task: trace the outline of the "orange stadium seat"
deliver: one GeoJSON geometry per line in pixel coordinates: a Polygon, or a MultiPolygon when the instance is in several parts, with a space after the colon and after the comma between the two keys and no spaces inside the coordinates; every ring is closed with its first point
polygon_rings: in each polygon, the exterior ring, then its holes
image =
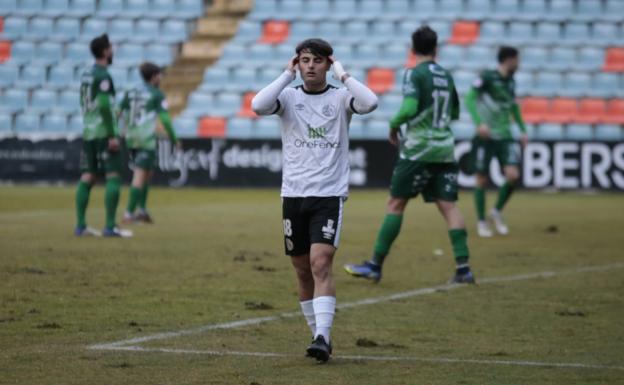
{"type": "Polygon", "coordinates": [[[269,21],[264,24],[262,35],[260,39],[260,42],[268,44],[278,44],[286,41],[289,35],[290,29],[290,24],[286,21],[269,21]]]}
{"type": "Polygon", "coordinates": [[[2,63],[9,59],[11,55],[11,42],[9,41],[0,41],[0,63],[2,63]]]}
{"type": "Polygon", "coordinates": [[[241,108],[238,113],[237,116],[241,117],[252,118],[258,118],[258,115],[252,110],[251,106],[251,102],[253,98],[256,94],[255,92],[248,92],[243,96],[243,100],[241,106],[241,108]]]}
{"type": "Polygon", "coordinates": [[[549,111],[546,117],[547,122],[564,123],[568,123],[576,121],[578,114],[578,103],[576,99],[568,98],[557,98],[551,102],[549,111]]]}
{"type": "Polygon", "coordinates": [[[522,114],[525,121],[529,123],[535,123],[544,121],[549,109],[550,103],[547,98],[535,97],[529,97],[522,100],[521,104],[522,114]]]}
{"type": "Polygon", "coordinates": [[[474,43],[478,39],[479,33],[480,28],[479,23],[471,21],[458,21],[453,24],[452,34],[449,41],[450,44],[467,45],[474,43]]]}
{"type": "Polygon", "coordinates": [[[576,118],[575,122],[593,124],[603,122],[606,116],[606,104],[605,100],[601,99],[582,99],[579,104],[579,113],[576,118]]]}
{"type": "Polygon", "coordinates": [[[624,124],[624,99],[614,99],[609,101],[607,105],[607,109],[605,118],[605,122],[607,123],[620,124],[624,124]]]}
{"type": "Polygon", "coordinates": [[[373,92],[382,94],[387,92],[393,88],[395,80],[395,73],[393,70],[384,68],[372,68],[368,73],[367,79],[367,83],[370,88],[373,92]]]}
{"type": "Polygon", "coordinates": [[[202,117],[199,122],[198,133],[198,137],[221,138],[226,137],[226,119],[221,117],[202,117]]]}
{"type": "Polygon", "coordinates": [[[624,72],[624,48],[620,47],[612,47],[607,50],[605,57],[605,62],[603,68],[604,71],[613,72],[624,72]]]}

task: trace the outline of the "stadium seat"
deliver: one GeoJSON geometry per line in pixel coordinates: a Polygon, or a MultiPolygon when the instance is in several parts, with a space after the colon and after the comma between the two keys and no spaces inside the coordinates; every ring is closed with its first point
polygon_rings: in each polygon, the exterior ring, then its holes
{"type": "Polygon", "coordinates": [[[456,68],[459,64],[463,62],[466,51],[464,47],[457,46],[451,45],[446,45],[440,50],[438,58],[439,63],[444,67],[448,69],[452,69],[456,68]]]}
{"type": "Polygon", "coordinates": [[[227,117],[234,116],[240,108],[242,100],[241,94],[234,92],[222,92],[215,96],[212,103],[208,109],[209,113],[214,116],[218,116],[227,117]]]}
{"type": "Polygon", "coordinates": [[[115,63],[124,66],[128,66],[135,65],[144,61],[144,49],[143,45],[130,43],[126,43],[119,46],[115,53],[115,63]]]}
{"type": "Polygon", "coordinates": [[[366,21],[378,20],[384,13],[383,9],[384,5],[383,1],[373,0],[359,0],[361,1],[357,4],[356,13],[358,19],[366,21]]]}
{"type": "Polygon", "coordinates": [[[477,77],[476,73],[469,71],[458,70],[453,74],[454,82],[455,80],[455,85],[460,95],[462,95],[469,91],[473,82],[474,82],[477,77]]]}
{"type": "Polygon", "coordinates": [[[107,22],[101,19],[97,18],[87,18],[82,25],[82,33],[79,38],[79,40],[88,43],[94,38],[108,31],[107,22]]]}
{"type": "Polygon", "coordinates": [[[256,72],[255,68],[242,67],[232,70],[230,77],[230,81],[222,88],[228,91],[241,92],[248,91],[252,90],[254,85],[256,84],[256,72]]]}
{"type": "Polygon", "coordinates": [[[66,88],[72,86],[74,82],[74,75],[73,70],[70,66],[62,65],[57,65],[50,68],[49,74],[45,86],[48,88],[57,89],[57,90],[66,88]]]}
{"type": "Polygon", "coordinates": [[[209,108],[213,103],[214,99],[211,93],[201,92],[196,91],[190,94],[187,102],[187,106],[185,112],[188,116],[196,118],[210,113],[209,108]]]}
{"type": "Polygon", "coordinates": [[[494,7],[493,8],[491,16],[492,19],[504,21],[510,20],[518,15],[520,7],[519,4],[519,0],[499,0],[493,2],[494,7]]]}
{"type": "MultiPolygon", "coordinates": [[[[110,67],[109,66],[108,71],[117,90],[120,91],[128,82],[128,70],[124,67],[119,68],[117,65],[110,67]]],[[[117,92],[118,94],[121,92],[117,92]]]]}
{"type": "Polygon", "coordinates": [[[617,124],[624,125],[624,99],[613,99],[608,102],[606,115],[604,120],[606,124],[607,123],[617,124]]]}
{"type": "Polygon", "coordinates": [[[377,44],[382,43],[386,43],[395,36],[397,36],[396,27],[396,23],[391,21],[387,21],[377,20],[371,24],[369,36],[369,41],[373,42],[377,44]]]}
{"type": "Polygon", "coordinates": [[[145,60],[152,62],[160,66],[166,66],[170,64],[174,61],[174,55],[171,46],[164,44],[151,44],[146,46],[145,47],[145,60]]]}
{"type": "Polygon", "coordinates": [[[274,18],[277,13],[277,9],[276,0],[264,0],[262,1],[258,1],[254,3],[254,7],[249,16],[250,19],[256,21],[260,20],[264,20],[274,18]]]}
{"type": "Polygon", "coordinates": [[[9,41],[0,41],[0,64],[4,63],[5,62],[10,59],[11,55],[11,42],[9,41]]]}
{"type": "Polygon", "coordinates": [[[383,44],[382,47],[379,60],[379,65],[386,67],[395,67],[402,66],[405,60],[406,54],[407,56],[408,48],[403,44],[383,44]]]}
{"type": "Polygon", "coordinates": [[[617,45],[622,41],[622,36],[618,30],[618,26],[614,23],[609,23],[597,22],[593,24],[591,39],[591,44],[593,45],[606,46],[617,45]]]}
{"type": "Polygon", "coordinates": [[[622,127],[617,125],[611,124],[603,124],[596,127],[595,136],[597,140],[604,141],[620,141],[624,139],[624,136],[622,132],[622,127]]]}
{"type": "Polygon", "coordinates": [[[585,140],[594,140],[594,134],[593,130],[591,126],[587,124],[570,124],[566,126],[565,133],[565,139],[568,140],[582,141],[585,140]]]}
{"type": "Polygon", "coordinates": [[[35,88],[45,83],[47,76],[47,70],[46,66],[38,65],[29,65],[23,66],[20,73],[20,77],[16,85],[22,88],[35,88]]]}
{"type": "Polygon", "coordinates": [[[259,42],[266,44],[278,44],[283,42],[288,39],[289,31],[289,23],[285,21],[276,21],[272,20],[266,22],[263,27],[263,32],[260,38],[259,42]]]}
{"type": "Polygon", "coordinates": [[[591,86],[591,78],[589,74],[585,73],[573,73],[571,72],[566,75],[565,81],[559,93],[559,95],[571,97],[580,97],[586,95],[591,86]]]}
{"type": "Polygon", "coordinates": [[[35,57],[31,63],[41,64],[46,65],[50,65],[55,64],[63,59],[63,48],[62,44],[57,43],[53,42],[43,42],[36,47],[35,57]]]}
{"type": "Polygon", "coordinates": [[[69,0],[46,0],[43,12],[44,15],[50,17],[56,17],[67,14],[69,7],[69,0]]]}
{"type": "Polygon", "coordinates": [[[367,77],[367,83],[369,87],[372,91],[376,93],[381,94],[385,93],[392,89],[395,82],[394,71],[386,68],[373,68],[368,71],[367,77]]]}
{"type": "Polygon", "coordinates": [[[576,50],[572,48],[560,47],[555,47],[551,49],[550,55],[547,66],[549,69],[566,71],[565,70],[572,69],[577,59],[576,50]]]}
{"type": "Polygon", "coordinates": [[[531,43],[535,44],[536,40],[533,32],[533,28],[531,23],[523,22],[517,22],[515,21],[510,23],[504,40],[509,44],[518,44],[518,45],[531,43]]]}
{"type": "Polygon", "coordinates": [[[17,0],[4,0],[0,5],[0,15],[8,15],[12,13],[16,10],[17,6],[17,0]]]}
{"type": "Polygon", "coordinates": [[[32,17],[43,13],[43,0],[19,0],[19,4],[15,9],[13,13],[14,15],[21,16],[32,17]]]}
{"type": "Polygon", "coordinates": [[[557,72],[541,72],[537,74],[534,84],[535,85],[534,91],[536,95],[547,96],[554,96],[562,87],[562,83],[563,83],[561,74],[557,72]]]}
{"type": "Polygon", "coordinates": [[[364,42],[369,34],[368,31],[368,27],[366,22],[361,20],[355,20],[346,23],[343,25],[341,37],[340,38],[341,42],[350,43],[360,43],[364,42]]]}
{"type": "Polygon", "coordinates": [[[273,47],[268,45],[252,45],[248,50],[248,58],[257,63],[258,64],[266,64],[271,63],[274,59],[273,51],[273,47]]]}
{"type": "Polygon", "coordinates": [[[186,22],[179,20],[165,20],[162,25],[161,30],[160,41],[166,43],[177,43],[186,40],[188,36],[188,32],[186,22]]]}
{"type": "MultiPolygon", "coordinates": [[[[254,135],[253,123],[250,119],[242,118],[232,118],[227,121],[227,130],[226,134],[227,138],[238,139],[249,139],[253,135],[257,137],[261,137],[263,135],[254,135]]],[[[270,120],[263,119],[262,121],[265,125],[268,123],[274,123],[270,120]]]]}
{"type": "Polygon", "coordinates": [[[606,104],[605,100],[601,99],[582,99],[579,104],[579,113],[575,120],[577,122],[582,123],[595,124],[604,121],[606,116],[606,104]]]}
{"type": "Polygon", "coordinates": [[[206,116],[199,119],[198,134],[199,137],[220,138],[224,138],[226,135],[226,119],[221,117],[212,117],[206,116]]]}
{"type": "Polygon", "coordinates": [[[548,3],[545,1],[541,1],[525,1],[522,3],[522,7],[519,13],[513,16],[514,18],[522,20],[532,21],[541,20],[545,18],[548,13],[547,6],[548,3]]]}
{"type": "Polygon", "coordinates": [[[13,134],[13,129],[12,131],[13,125],[13,119],[11,114],[4,112],[0,109],[0,135],[3,136],[9,135],[13,134]]]}
{"type": "Polygon", "coordinates": [[[452,33],[448,43],[455,44],[464,45],[473,44],[479,37],[479,23],[472,21],[457,21],[453,24],[452,33]]]}
{"type": "Polygon", "coordinates": [[[14,127],[17,134],[27,134],[31,133],[38,132],[40,128],[40,115],[36,113],[24,112],[16,116],[15,121],[14,127]]]}
{"type": "Polygon", "coordinates": [[[522,67],[529,70],[536,70],[544,68],[548,66],[547,63],[549,62],[548,53],[547,49],[543,47],[537,46],[530,46],[521,51],[522,67]]]}
{"type": "Polygon", "coordinates": [[[54,133],[68,133],[68,121],[66,115],[58,114],[53,114],[51,115],[44,115],[41,122],[41,129],[43,132],[54,133]]]}
{"type": "MultiPolygon", "coordinates": [[[[236,125],[228,126],[228,137],[237,137],[242,139],[250,137],[268,139],[276,139],[281,137],[281,133],[280,120],[275,117],[270,118],[264,118],[255,122],[255,127],[248,134],[246,131],[245,126],[240,125],[241,121],[238,127],[236,125]]],[[[251,121],[247,119],[248,123],[251,129],[251,121]]],[[[241,119],[235,119],[240,121],[241,119]]]]}
{"type": "Polygon", "coordinates": [[[525,121],[529,123],[537,123],[543,121],[548,113],[550,107],[550,103],[548,99],[544,98],[530,97],[522,100],[521,105],[522,114],[525,121]]]}
{"type": "Polygon", "coordinates": [[[376,119],[372,120],[368,120],[364,127],[365,132],[367,138],[372,139],[387,139],[389,130],[388,125],[388,121],[384,120],[379,120],[376,119]]]}
{"type": "Polygon", "coordinates": [[[528,95],[532,92],[533,88],[533,74],[529,72],[519,71],[514,75],[514,79],[516,84],[516,96],[519,96],[523,97],[528,95]]]}
{"type": "Polygon", "coordinates": [[[548,113],[546,117],[545,121],[557,123],[567,123],[576,121],[578,114],[578,103],[576,99],[568,98],[555,98],[552,102],[548,113]]]}
{"type": "Polygon", "coordinates": [[[204,12],[204,2],[200,0],[177,0],[176,15],[187,19],[196,18],[202,16],[204,12]]]}
{"type": "Polygon", "coordinates": [[[53,20],[50,18],[39,17],[35,17],[30,20],[26,33],[22,35],[22,38],[35,41],[40,41],[45,39],[52,35],[53,29],[53,20]]]}
{"type": "Polygon", "coordinates": [[[256,94],[255,92],[248,92],[244,94],[240,110],[237,114],[237,116],[245,118],[258,118],[258,117],[251,107],[251,102],[253,98],[256,94]]]}
{"type": "Polygon", "coordinates": [[[158,40],[160,35],[160,25],[157,20],[147,19],[141,19],[136,22],[134,29],[134,33],[131,39],[134,42],[146,43],[158,40]]]}
{"type": "Polygon", "coordinates": [[[108,34],[110,39],[114,44],[118,44],[134,38],[135,33],[134,28],[134,22],[130,19],[111,19],[109,26],[109,30],[108,34]]]}
{"type": "Polygon", "coordinates": [[[17,64],[9,63],[4,64],[0,65],[0,88],[10,88],[13,84],[19,77],[19,67],[17,64]]]}
{"type": "Polygon", "coordinates": [[[137,17],[146,16],[150,13],[151,9],[150,2],[147,0],[125,0],[124,11],[123,10],[124,17],[137,18],[137,17]]]}
{"type": "Polygon", "coordinates": [[[93,61],[91,54],[88,47],[81,43],[70,43],[66,45],[66,50],[64,60],[77,65],[89,63],[93,61]]]}
{"type": "Polygon", "coordinates": [[[0,34],[0,38],[10,40],[15,40],[19,38],[24,35],[28,29],[28,21],[25,17],[9,16],[4,19],[3,28],[0,34]]]}
{"type": "Polygon", "coordinates": [[[605,9],[603,16],[603,18],[609,20],[617,22],[622,22],[622,16],[624,13],[624,3],[620,0],[606,0],[605,9]]]}
{"type": "Polygon", "coordinates": [[[619,83],[618,74],[612,73],[602,73],[597,73],[592,76],[592,86],[589,88],[588,93],[589,96],[596,97],[609,98],[618,96],[618,94],[624,98],[624,92],[622,92],[622,88],[619,83]]]}
{"type": "Polygon", "coordinates": [[[340,1],[333,1],[333,9],[331,13],[327,16],[329,19],[341,21],[353,18],[357,16],[356,5],[356,0],[342,0],[340,1]]]}
{"type": "Polygon", "coordinates": [[[69,117],[67,127],[67,133],[70,134],[80,135],[82,132],[84,127],[83,126],[82,114],[75,114],[70,116],[69,117]]]}
{"type": "Polygon", "coordinates": [[[236,44],[228,44],[223,50],[221,57],[219,59],[219,64],[227,66],[230,65],[237,64],[243,61],[247,56],[247,50],[245,46],[236,44]]]}
{"type": "Polygon", "coordinates": [[[536,30],[535,39],[534,43],[545,44],[552,44],[566,42],[561,40],[561,29],[558,23],[546,22],[542,22],[537,24],[536,30]]]}
{"type": "Polygon", "coordinates": [[[82,18],[82,17],[86,17],[95,13],[96,5],[96,0],[72,0],[71,6],[65,14],[67,16],[82,18]]]}
{"type": "Polygon", "coordinates": [[[590,33],[589,24],[587,23],[575,22],[570,23],[566,23],[564,29],[563,40],[558,41],[558,44],[573,45],[581,45],[589,40],[590,33]]]}
{"type": "Polygon", "coordinates": [[[573,17],[574,13],[574,1],[566,0],[550,0],[550,8],[548,13],[544,15],[546,19],[556,21],[563,21],[568,20],[573,17]]]}
{"type": "Polygon", "coordinates": [[[411,3],[407,1],[386,1],[385,4],[386,6],[384,14],[383,13],[382,18],[393,20],[400,20],[406,17],[405,15],[411,14],[411,3]]]}
{"type": "Polygon", "coordinates": [[[431,28],[435,30],[438,35],[438,42],[442,43],[447,42],[451,35],[451,23],[447,21],[441,21],[435,20],[428,23],[431,28]]]}
{"type": "Polygon", "coordinates": [[[596,59],[604,56],[604,50],[593,47],[582,47],[578,52],[578,58],[576,62],[577,63],[573,63],[573,67],[578,70],[586,71],[590,71],[599,70],[603,63],[599,60],[596,59]]]}
{"type": "Polygon", "coordinates": [[[624,48],[620,47],[612,47],[608,48],[605,56],[605,62],[604,60],[603,70],[609,72],[624,72],[624,48]]]}
{"type": "Polygon", "coordinates": [[[30,102],[29,110],[38,112],[39,113],[46,113],[50,111],[56,107],[56,101],[57,95],[55,91],[44,89],[39,89],[34,91],[33,91],[30,102]]]}
{"type": "Polygon", "coordinates": [[[481,24],[480,29],[479,42],[490,44],[495,44],[499,42],[502,36],[506,35],[505,25],[503,23],[495,21],[486,21],[481,24]]]}
{"type": "Polygon", "coordinates": [[[22,89],[7,89],[2,96],[2,102],[0,105],[0,111],[14,113],[22,111],[28,106],[28,92],[22,89]]]}
{"type": "Polygon", "coordinates": [[[482,70],[490,67],[493,60],[495,60],[495,54],[489,46],[474,45],[466,48],[464,59],[460,64],[461,69],[462,68],[474,70],[482,70]]]}
{"type": "Polygon", "coordinates": [[[74,90],[65,90],[60,92],[57,103],[56,109],[60,112],[71,114],[78,113],[80,109],[80,96],[78,91],[74,90]]]}
{"type": "Polygon", "coordinates": [[[564,137],[564,132],[562,124],[552,123],[546,123],[544,124],[540,124],[537,128],[535,134],[535,138],[539,140],[562,140],[564,137]]]}
{"type": "Polygon", "coordinates": [[[303,12],[303,1],[297,0],[283,0],[278,3],[277,10],[277,14],[273,15],[272,19],[285,20],[290,20],[299,19],[303,12]]]}
{"type": "MultiPolygon", "coordinates": [[[[260,23],[252,21],[244,20],[238,24],[237,32],[234,39],[238,42],[243,43],[250,43],[258,40],[262,32],[262,27],[260,23]]],[[[291,31],[291,39],[293,34],[297,33],[301,30],[302,32],[296,36],[298,37],[309,36],[313,35],[314,25],[311,23],[300,22],[293,24],[291,31]],[[311,27],[310,30],[304,30],[307,26],[311,27]]]]}
{"type": "Polygon", "coordinates": [[[123,9],[124,7],[123,0],[99,0],[98,5],[97,16],[104,18],[113,18],[117,16],[123,15],[123,9]]]}
{"type": "Polygon", "coordinates": [[[178,117],[174,120],[173,124],[177,134],[181,138],[192,138],[197,137],[198,122],[196,118],[182,117],[178,117]]]}
{"type": "Polygon", "coordinates": [[[53,31],[50,37],[55,41],[66,42],[73,40],[80,35],[81,26],[79,20],[74,18],[66,18],[62,17],[64,18],[60,18],[55,22],[53,31]]]}
{"type": "Polygon", "coordinates": [[[325,19],[327,15],[331,13],[331,4],[329,0],[316,0],[311,2],[309,1],[304,3],[304,9],[302,15],[301,14],[302,19],[312,21],[319,21],[325,19]]]}
{"type": "Polygon", "coordinates": [[[229,81],[229,72],[227,69],[215,67],[207,68],[204,74],[202,84],[200,88],[204,91],[216,91],[224,88],[229,81]]]}

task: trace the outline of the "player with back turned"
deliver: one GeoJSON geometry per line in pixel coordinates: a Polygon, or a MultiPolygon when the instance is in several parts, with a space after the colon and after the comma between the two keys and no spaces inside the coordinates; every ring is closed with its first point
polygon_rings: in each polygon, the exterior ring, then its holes
{"type": "Polygon", "coordinates": [[[81,177],[76,190],[76,208],[77,222],[74,235],[85,236],[127,237],[132,236],[132,231],[120,229],[116,224],[116,212],[120,196],[122,163],[118,129],[116,125],[113,112],[115,96],[115,88],[111,77],[107,70],[113,59],[113,50],[106,33],[92,40],[89,47],[95,59],[95,64],[81,75],[80,100],[84,126],[80,162],[81,177]],[[106,184],[105,201],[106,223],[103,233],[88,227],[86,221],[86,212],[92,187],[99,176],[105,176],[106,184]]]}
{"type": "Polygon", "coordinates": [[[252,108],[259,115],[277,115],[281,118],[283,151],[282,202],[285,253],[290,256],[298,278],[298,291],[301,309],[313,335],[313,340],[306,353],[320,362],[326,362],[332,353],[330,334],[336,305],[335,288],[332,272],[332,263],[339,241],[343,217],[343,207],[348,193],[349,177],[349,144],[348,129],[352,115],[369,113],[377,107],[377,97],[371,90],[345,72],[341,64],[333,58],[333,48],[322,39],[307,39],[296,47],[296,54],[289,62],[285,71],[275,80],[259,92],[252,101],[252,108]],[[342,82],[347,88],[336,88],[326,83],[326,72],[333,67],[334,77],[342,82]],[[304,84],[295,88],[287,87],[294,79],[298,69],[304,84]]]}
{"type": "Polygon", "coordinates": [[[454,156],[454,138],[449,126],[452,120],[458,119],[460,110],[459,100],[452,76],[448,71],[435,62],[437,47],[437,33],[427,26],[423,26],[412,34],[412,48],[418,64],[405,72],[403,91],[404,98],[400,109],[390,122],[389,141],[395,145],[400,144],[400,152],[391,180],[390,197],[387,204],[387,212],[377,236],[371,259],[360,265],[354,264],[345,264],[345,270],[353,276],[366,278],[378,282],[382,275],[382,266],[391,248],[400,231],[406,206],[410,199],[422,194],[425,202],[434,202],[446,222],[456,264],[456,271],[450,282],[455,283],[475,283],[474,278],[468,263],[469,255],[464,219],[455,202],[458,198],[458,166],[454,156]]]}
{"type": "Polygon", "coordinates": [[[152,219],[146,207],[150,179],[156,166],[157,135],[156,134],[158,122],[160,122],[172,143],[181,149],[181,144],[178,140],[172,125],[165,95],[159,88],[162,75],[162,69],[153,63],[146,62],[139,67],[144,83],[126,92],[120,106],[121,112],[124,116],[127,128],[126,143],[129,149],[133,167],[133,177],[130,189],[128,205],[123,218],[124,223],[142,222],[147,223],[152,223],[152,219]]]}

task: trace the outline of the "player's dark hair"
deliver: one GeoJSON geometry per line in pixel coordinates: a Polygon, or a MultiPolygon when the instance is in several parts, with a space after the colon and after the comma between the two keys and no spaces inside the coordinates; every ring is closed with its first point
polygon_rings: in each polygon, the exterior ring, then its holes
{"type": "Polygon", "coordinates": [[[499,63],[502,63],[508,59],[518,57],[519,54],[518,49],[514,48],[516,47],[507,46],[504,46],[500,47],[498,52],[497,57],[499,63]]]}
{"type": "Polygon", "coordinates": [[[140,65],[139,69],[142,77],[145,82],[150,82],[153,78],[155,76],[162,72],[161,68],[155,64],[150,62],[145,62],[140,65]]]}
{"type": "Polygon", "coordinates": [[[331,45],[326,41],[322,39],[314,38],[305,40],[298,44],[295,51],[298,56],[303,52],[309,52],[316,56],[321,57],[330,57],[333,53],[333,49],[331,45]]]}
{"type": "Polygon", "coordinates": [[[412,48],[413,52],[419,55],[425,56],[434,55],[436,51],[437,45],[437,33],[427,25],[423,25],[412,33],[412,48]]]}
{"type": "Polygon", "coordinates": [[[104,57],[104,53],[111,45],[107,33],[97,37],[93,39],[90,43],[90,49],[92,54],[96,59],[100,59],[104,57]]]}

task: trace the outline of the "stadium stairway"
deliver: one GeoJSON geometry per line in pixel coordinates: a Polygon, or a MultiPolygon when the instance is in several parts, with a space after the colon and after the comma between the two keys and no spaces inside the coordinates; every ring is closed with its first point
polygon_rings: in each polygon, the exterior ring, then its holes
{"type": "Polygon", "coordinates": [[[163,90],[167,95],[170,108],[173,115],[179,114],[185,106],[189,94],[198,87],[202,80],[205,68],[210,66],[221,56],[222,48],[237,32],[239,22],[244,19],[253,6],[252,0],[213,0],[205,16],[198,20],[196,30],[190,39],[183,43],[181,53],[167,70],[167,75],[163,82],[163,90]]]}

